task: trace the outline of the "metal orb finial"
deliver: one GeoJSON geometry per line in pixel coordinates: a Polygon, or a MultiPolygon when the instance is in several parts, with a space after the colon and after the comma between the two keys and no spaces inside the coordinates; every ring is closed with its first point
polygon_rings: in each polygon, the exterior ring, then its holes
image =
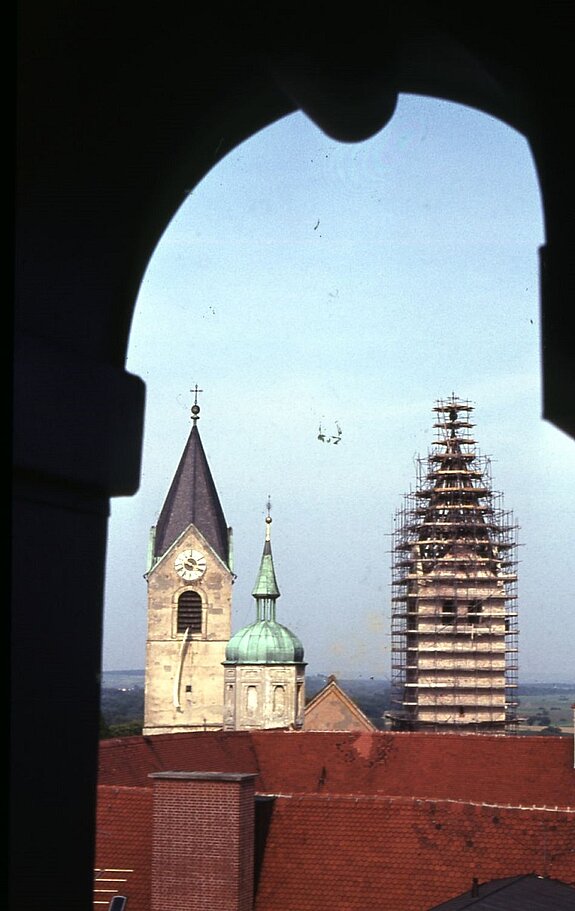
{"type": "Polygon", "coordinates": [[[270,532],[270,526],[272,522],[272,519],[270,514],[271,510],[271,500],[268,495],[268,500],[266,504],[267,511],[267,515],[265,519],[266,525],[266,540],[269,540],[270,532]]]}
{"type": "Polygon", "coordinates": [[[190,390],[194,393],[194,403],[191,408],[191,416],[194,423],[199,419],[200,411],[200,407],[197,403],[198,392],[203,392],[202,388],[200,390],[197,384],[196,384],[194,389],[190,390]]]}

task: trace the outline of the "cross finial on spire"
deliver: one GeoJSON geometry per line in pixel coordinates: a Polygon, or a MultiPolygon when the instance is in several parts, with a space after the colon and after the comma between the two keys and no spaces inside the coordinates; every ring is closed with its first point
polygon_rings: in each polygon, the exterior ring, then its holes
{"type": "Polygon", "coordinates": [[[197,402],[198,393],[202,393],[204,391],[198,387],[196,382],[195,388],[190,391],[194,393],[194,403],[192,406],[191,411],[192,419],[195,425],[196,421],[199,420],[200,407],[197,402]]]}

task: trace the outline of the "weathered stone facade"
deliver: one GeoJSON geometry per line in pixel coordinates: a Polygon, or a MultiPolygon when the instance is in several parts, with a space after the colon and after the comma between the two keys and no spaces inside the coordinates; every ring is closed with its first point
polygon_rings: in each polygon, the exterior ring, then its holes
{"type": "Polygon", "coordinates": [[[231,606],[232,574],[196,528],[191,526],[169,549],[148,574],[148,632],[146,666],[144,735],[222,728],[224,683],[223,664],[226,646],[231,634],[231,606]],[[184,581],[176,571],[175,562],[181,552],[189,549],[205,554],[206,566],[204,574],[195,581],[184,581]],[[201,600],[201,627],[196,631],[182,629],[182,620],[179,611],[180,597],[186,592],[195,592],[201,600]]]}
{"type": "Polygon", "coordinates": [[[310,702],[306,705],[304,713],[304,730],[309,731],[375,731],[376,727],[359,708],[355,703],[337,684],[335,676],[331,675],[323,689],[318,692],[310,702]]]}
{"type": "Polygon", "coordinates": [[[291,631],[276,620],[276,603],[280,595],[275,574],[270,537],[271,518],[269,502],[266,520],[266,537],[258,576],[252,593],[256,603],[257,618],[255,622],[239,630],[228,644],[225,663],[225,703],[224,730],[244,730],[278,728],[302,729],[304,721],[305,691],[305,669],[303,645],[291,631]]]}
{"type": "Polygon", "coordinates": [[[305,665],[301,664],[240,665],[225,666],[225,689],[224,730],[247,730],[277,728],[292,728],[301,729],[303,725],[303,713],[305,702],[305,665]]]}

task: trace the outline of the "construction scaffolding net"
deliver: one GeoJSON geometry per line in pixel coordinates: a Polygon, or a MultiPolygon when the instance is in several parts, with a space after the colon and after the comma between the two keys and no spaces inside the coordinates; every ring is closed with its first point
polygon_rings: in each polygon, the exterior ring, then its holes
{"type": "Polygon", "coordinates": [[[416,489],[407,494],[394,519],[392,550],[392,707],[390,715],[393,729],[501,733],[513,731],[517,722],[518,644],[516,529],[512,512],[504,508],[502,494],[492,490],[490,460],[480,454],[471,433],[473,405],[453,396],[434,405],[436,438],[426,459],[418,459],[416,489]]]}

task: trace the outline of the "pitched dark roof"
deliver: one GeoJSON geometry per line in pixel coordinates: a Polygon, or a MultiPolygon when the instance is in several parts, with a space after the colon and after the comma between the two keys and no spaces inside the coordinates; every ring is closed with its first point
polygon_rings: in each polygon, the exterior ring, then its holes
{"type": "Polygon", "coordinates": [[[428,911],[464,911],[471,908],[475,911],[545,911],[572,911],[575,907],[575,888],[565,883],[530,874],[523,876],[493,881],[479,885],[476,890],[471,890],[463,895],[436,906],[428,911]]]}
{"type": "Polygon", "coordinates": [[[160,558],[190,524],[194,525],[227,566],[229,561],[229,538],[227,525],[197,427],[194,423],[165,501],[156,525],[154,548],[154,557],[160,558]]]}

